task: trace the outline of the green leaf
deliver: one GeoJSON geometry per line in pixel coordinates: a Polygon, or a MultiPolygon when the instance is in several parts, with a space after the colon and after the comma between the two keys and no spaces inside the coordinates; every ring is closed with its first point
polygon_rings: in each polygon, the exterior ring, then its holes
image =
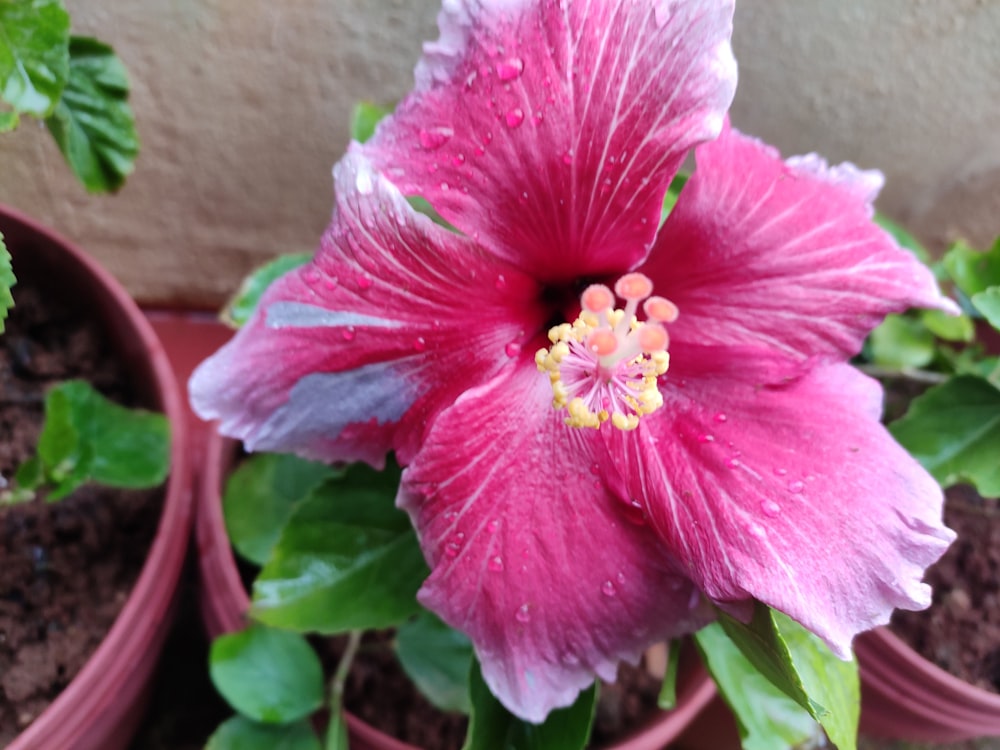
{"type": "Polygon", "coordinates": [[[803,708],[822,725],[830,740],[841,750],[856,750],[860,697],[856,661],[844,662],[836,658],[823,642],[784,615],[758,604],[750,624],[746,625],[720,612],[719,622],[726,634],[759,672],[803,708]]]}
{"type": "Polygon", "coordinates": [[[287,724],[309,716],[322,705],[324,696],[323,673],[321,663],[310,645],[302,635],[253,624],[244,631],[218,637],[211,646],[209,661],[211,678],[217,690],[236,711],[250,719],[267,724],[287,724]]]}
{"type": "Polygon", "coordinates": [[[657,705],[662,711],[671,710],[676,707],[677,700],[676,685],[681,649],[681,640],[673,640],[668,644],[667,665],[662,685],[657,700],[657,705]]]}
{"type": "Polygon", "coordinates": [[[903,315],[888,315],[882,324],[871,332],[868,342],[868,352],[873,362],[881,366],[892,368],[920,368],[931,362],[935,352],[935,342],[933,334],[917,320],[903,315]]]}
{"type": "Polygon", "coordinates": [[[951,315],[940,310],[920,310],[920,322],[937,337],[949,341],[968,343],[973,341],[975,334],[975,322],[966,314],[951,315]]]}
{"type": "Polygon", "coordinates": [[[890,432],[944,487],[964,481],[972,482],[983,496],[1000,497],[1000,390],[981,378],[969,375],[961,375],[930,389],[912,401],[907,414],[889,426],[890,432]]]}
{"type": "Polygon", "coordinates": [[[368,141],[374,133],[377,125],[386,115],[390,114],[391,109],[366,101],[356,104],[352,114],[350,132],[351,138],[361,143],[368,141]]]}
{"type": "Polygon", "coordinates": [[[35,456],[24,461],[17,469],[15,475],[15,483],[19,488],[29,490],[35,490],[44,484],[45,478],[43,466],[39,457],[35,456]]]}
{"type": "Polygon", "coordinates": [[[288,272],[303,265],[311,260],[312,255],[307,253],[294,253],[280,256],[251,272],[243,281],[238,291],[227,304],[221,314],[222,321],[235,328],[243,326],[253,315],[264,292],[274,281],[288,272]]]}
{"type": "Polygon", "coordinates": [[[18,112],[44,117],[52,112],[64,89],[69,73],[68,45],[70,20],[61,0],[4,0],[0,5],[0,96],[18,112]]]}
{"type": "Polygon", "coordinates": [[[5,111],[0,111],[0,133],[3,133],[13,131],[19,123],[19,117],[16,111],[9,110],[5,111]]]}
{"type": "Polygon", "coordinates": [[[270,557],[254,584],[253,614],[258,620],[278,627],[326,633],[395,626],[420,610],[415,593],[429,572],[407,515],[393,504],[400,477],[398,466],[380,473],[360,464],[352,466],[342,480],[328,481],[316,489],[296,507],[270,557]]]}
{"type": "Polygon", "coordinates": [[[223,723],[209,739],[204,750],[321,750],[321,745],[310,724],[306,721],[280,725],[270,725],[258,723],[241,716],[236,716],[223,723]]]}
{"type": "Polygon", "coordinates": [[[342,710],[337,710],[331,717],[326,732],[326,739],[324,750],[349,750],[349,736],[347,723],[342,710]]]}
{"type": "Polygon", "coordinates": [[[169,423],[164,416],[139,409],[128,409],[108,400],[83,381],[75,380],[60,383],[46,394],[45,421],[39,441],[38,451],[48,480],[58,484],[57,490],[50,494],[50,499],[58,499],[85,481],[91,480],[104,485],[129,488],[153,487],[162,482],[169,471],[170,447],[169,423]]]}
{"type": "Polygon", "coordinates": [[[11,263],[11,257],[6,247],[2,233],[0,233],[0,333],[3,333],[8,312],[14,305],[11,289],[15,286],[16,282],[11,263]]]}
{"type": "Polygon", "coordinates": [[[975,294],[971,298],[973,305],[981,312],[983,316],[995,329],[1000,330],[1000,286],[992,286],[983,291],[975,294]]]}
{"type": "Polygon", "coordinates": [[[690,176],[680,171],[673,179],[665,195],[661,210],[660,225],[664,223],[676,204],[681,192],[686,184],[690,176]]]}
{"type": "Polygon", "coordinates": [[[246,459],[228,478],[223,498],[223,512],[230,541],[241,556],[259,566],[264,565],[284,526],[297,504],[325,480],[342,475],[342,471],[288,454],[257,454],[246,459]]]}
{"type": "Polygon", "coordinates": [[[697,633],[695,637],[703,662],[715,681],[723,698],[736,717],[744,750],[785,750],[803,742],[816,732],[816,723],[810,714],[760,673],[750,662],[728,636],[720,624],[713,623],[697,633]]]}
{"type": "Polygon", "coordinates": [[[417,616],[399,627],[394,644],[397,656],[404,670],[424,696],[441,710],[468,713],[471,709],[469,698],[469,676],[473,658],[473,650],[470,642],[464,634],[450,627],[428,611],[421,611],[417,616]]]}
{"type": "Polygon", "coordinates": [[[61,98],[46,123],[72,170],[89,192],[106,192],[118,189],[132,171],[139,148],[133,113],[127,102],[129,90],[125,68],[110,46],[91,38],[73,37],[69,44],[70,59],[69,78],[61,98]]]}
{"type": "Polygon", "coordinates": [[[881,213],[876,213],[875,222],[890,234],[901,247],[911,252],[915,257],[926,265],[930,265],[931,261],[930,254],[920,241],[911,233],[901,225],[881,213]]]}
{"type": "Polygon", "coordinates": [[[993,286],[1000,285],[1000,237],[989,252],[978,251],[963,242],[956,242],[944,256],[943,263],[948,273],[958,287],[966,296],[971,297],[993,286]]]}
{"type": "Polygon", "coordinates": [[[512,715],[492,694],[483,680],[478,663],[474,661],[470,676],[470,693],[472,710],[469,728],[463,750],[582,750],[587,744],[591,731],[597,700],[597,683],[581,693],[573,706],[552,711],[543,724],[531,724],[512,715]]]}

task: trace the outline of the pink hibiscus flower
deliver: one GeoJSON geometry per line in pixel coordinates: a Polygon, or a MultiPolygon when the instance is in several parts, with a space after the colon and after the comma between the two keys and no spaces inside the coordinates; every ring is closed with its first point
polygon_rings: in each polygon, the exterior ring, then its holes
{"type": "Polygon", "coordinates": [[[253,450],[293,451],[323,460],[380,462],[391,449],[406,467],[398,503],[410,513],[432,572],[419,600],[473,640],[487,683],[509,710],[533,722],[571,701],[596,676],[612,680],[621,659],[634,661],[650,643],[692,631],[711,618],[711,603],[744,617],[755,599],[790,614],[848,658],[853,635],[887,621],[892,608],[923,608],[930,600],[921,576],[954,536],[941,524],[941,494],[935,482],[879,426],[880,389],[846,363],[884,314],[914,306],[948,307],[930,274],[870,221],[881,175],[809,156],[785,161],[772,149],[729,128],[724,120],[737,80],[730,45],[732,1],[445,0],[438,41],[426,46],[413,91],[366,145],[353,144],[334,171],[337,205],[314,261],[273,284],[254,319],[196,373],[190,386],[196,410],[253,450]],[[696,146],[697,168],[663,227],[659,227],[664,192],[688,151],[696,146]],[[411,209],[405,196],[422,195],[457,231],[450,231],[411,209]]]}

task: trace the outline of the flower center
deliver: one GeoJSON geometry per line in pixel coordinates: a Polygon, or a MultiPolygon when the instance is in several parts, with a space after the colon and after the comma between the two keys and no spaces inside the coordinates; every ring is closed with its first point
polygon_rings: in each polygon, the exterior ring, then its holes
{"type": "Polygon", "coordinates": [[[614,427],[623,430],[635,430],[641,417],[660,408],[663,402],[656,379],[667,371],[669,363],[668,347],[669,337],[663,324],[673,322],[678,316],[677,306],[663,297],[652,296],[652,280],[640,273],[630,273],[618,279],[613,293],[606,285],[590,285],[581,296],[581,314],[572,324],[564,323],[549,330],[552,347],[538,351],[535,358],[539,370],[548,373],[554,395],[553,407],[558,410],[565,408],[569,415],[564,421],[570,426],[598,428],[609,419],[614,427]],[[643,307],[648,321],[639,322],[635,314],[640,302],[644,302],[643,307]],[[626,301],[624,309],[615,309],[616,295],[626,301]]]}

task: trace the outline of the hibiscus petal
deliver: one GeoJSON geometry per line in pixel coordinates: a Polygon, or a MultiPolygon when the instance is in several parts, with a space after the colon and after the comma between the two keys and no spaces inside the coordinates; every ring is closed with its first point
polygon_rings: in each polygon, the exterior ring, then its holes
{"type": "Polygon", "coordinates": [[[676,302],[681,314],[670,330],[672,340],[731,345],[764,344],[798,359],[814,356],[841,358],[857,354],[866,335],[889,313],[916,306],[958,310],[940,295],[932,273],[871,220],[872,202],[882,183],[882,174],[845,164],[831,167],[816,154],[782,161],[775,149],[728,128],[718,139],[697,149],[697,167],[665,225],[643,271],[653,279],[658,292],[676,302]]]}
{"type": "Polygon", "coordinates": [[[729,44],[733,9],[731,0],[567,2],[533,0],[450,0],[439,15],[440,40],[427,46],[416,72],[416,88],[363,148],[405,193],[423,196],[450,222],[541,279],[552,281],[626,269],[641,260],[653,241],[665,189],[690,147],[718,134],[735,89],[736,69],[729,44]]]}
{"type": "Polygon", "coordinates": [[[223,433],[243,439],[250,450],[292,451],[322,460],[364,460],[379,465],[387,451],[395,448],[405,462],[420,443],[426,423],[467,388],[512,365],[521,343],[543,326],[545,313],[537,304],[538,286],[518,271],[412,210],[397,190],[358,155],[348,155],[335,169],[337,201],[334,216],[313,262],[279,279],[266,293],[254,318],[219,352],[200,366],[191,380],[192,404],[204,419],[220,419],[223,433]]]}
{"type": "Polygon", "coordinates": [[[450,624],[466,632],[474,643],[487,684],[508,709],[528,721],[540,722],[555,707],[568,705],[597,676],[614,680],[619,660],[636,661],[646,646],[663,639],[692,631],[710,619],[697,591],[666,564],[660,543],[635,508],[612,497],[597,478],[596,453],[604,451],[597,431],[569,429],[551,406],[551,390],[527,358],[515,373],[506,373],[464,396],[435,422],[424,447],[404,473],[399,504],[410,512],[432,571],[418,598],[450,624]]]}
{"type": "Polygon", "coordinates": [[[700,377],[663,387],[665,404],[659,412],[643,419],[635,434],[607,430],[608,468],[618,467],[633,497],[641,498],[651,521],[685,571],[710,598],[736,614],[745,613],[749,596],[788,614],[822,637],[840,657],[848,658],[853,635],[887,622],[893,608],[920,609],[930,604],[930,588],[921,582],[926,567],[939,558],[955,535],[941,521],[942,493],[934,480],[877,424],[881,393],[877,384],[846,365],[820,366],[785,386],[770,387],[741,376],[743,362],[706,364],[700,377]]]}

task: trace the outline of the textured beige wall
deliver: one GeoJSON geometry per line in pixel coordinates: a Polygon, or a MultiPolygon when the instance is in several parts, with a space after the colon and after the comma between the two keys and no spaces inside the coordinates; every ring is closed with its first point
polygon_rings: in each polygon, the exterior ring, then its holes
{"type": "MultiPolygon", "coordinates": [[[[148,302],[213,305],[222,300],[246,270],[280,252],[313,249],[331,206],[330,167],[345,147],[350,106],[361,97],[392,101],[407,91],[421,40],[434,37],[435,0],[67,0],[77,31],[96,34],[114,44],[130,68],[143,151],[135,173],[117,197],[88,197],[72,180],[44,129],[31,123],[0,141],[0,199],[36,216],[77,240],[106,263],[140,299],[148,302]]],[[[1000,227],[1000,2],[991,0],[739,0],[735,45],[742,72],[733,121],[791,153],[816,150],[831,158],[883,169],[890,180],[880,205],[936,242],[962,233],[984,244],[1000,227]]]]}

